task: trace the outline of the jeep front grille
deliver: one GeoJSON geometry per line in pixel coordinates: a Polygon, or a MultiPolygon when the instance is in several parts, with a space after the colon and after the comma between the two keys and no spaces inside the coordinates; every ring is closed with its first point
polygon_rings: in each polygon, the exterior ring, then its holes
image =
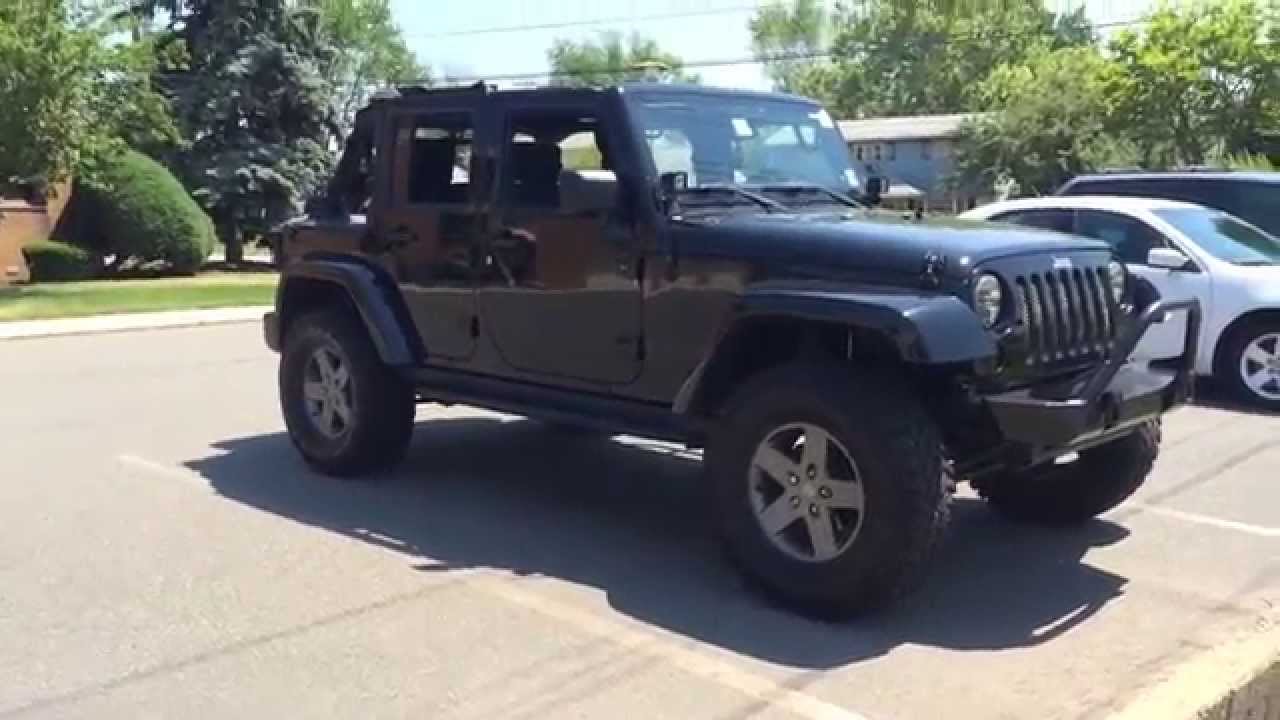
{"type": "Polygon", "coordinates": [[[1115,337],[1113,311],[1105,267],[1056,270],[1017,276],[1015,282],[1018,321],[1025,329],[1028,365],[1047,365],[1093,355],[1105,355],[1112,349],[1115,337]]]}

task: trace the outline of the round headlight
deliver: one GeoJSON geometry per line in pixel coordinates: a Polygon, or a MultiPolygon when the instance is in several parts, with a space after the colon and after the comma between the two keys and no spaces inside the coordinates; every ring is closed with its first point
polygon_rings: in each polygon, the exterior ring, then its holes
{"type": "Polygon", "coordinates": [[[1127,272],[1123,264],[1113,260],[1108,267],[1108,274],[1110,291],[1115,304],[1119,305],[1123,299],[1127,282],[1127,272]]]}
{"type": "Polygon", "coordinates": [[[983,274],[976,279],[973,289],[973,303],[975,310],[985,327],[989,328],[995,325],[1000,316],[1003,305],[1003,293],[1000,281],[994,274],[983,274]]]}

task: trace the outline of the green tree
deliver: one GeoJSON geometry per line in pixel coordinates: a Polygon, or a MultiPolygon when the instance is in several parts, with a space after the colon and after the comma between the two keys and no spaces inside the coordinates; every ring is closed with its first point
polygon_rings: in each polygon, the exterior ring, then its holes
{"type": "Polygon", "coordinates": [[[1224,155],[1248,150],[1265,133],[1280,130],[1280,6],[1264,6],[1252,0],[1223,0],[1181,7],[1164,6],[1151,15],[1141,29],[1121,33],[1111,44],[1112,53],[1123,71],[1115,75],[1110,88],[1119,114],[1126,118],[1145,164],[1156,166],[1203,163],[1213,149],[1224,155]]]}
{"type": "Polygon", "coordinates": [[[366,104],[374,87],[404,84],[430,84],[430,70],[422,64],[408,47],[400,29],[392,20],[390,0],[306,0],[305,4],[319,13],[321,29],[333,51],[320,68],[322,75],[330,79],[335,88],[333,111],[343,131],[349,130],[356,112],[366,104]]]}
{"type": "Polygon", "coordinates": [[[57,182],[73,174],[86,181],[93,181],[103,160],[122,149],[126,142],[171,142],[177,138],[165,101],[149,87],[149,55],[127,46],[110,46],[105,40],[115,27],[96,18],[72,16],[63,0],[25,0],[0,4],[0,130],[0,183],[15,181],[57,182]]]}
{"type": "Polygon", "coordinates": [[[597,41],[575,41],[564,39],[556,40],[546,55],[552,70],[552,84],[564,86],[594,86],[616,84],[655,76],[665,81],[697,82],[697,77],[684,74],[682,58],[662,50],[654,40],[635,33],[626,37],[616,32],[602,32],[597,41]]]}
{"type": "Polygon", "coordinates": [[[979,100],[992,111],[967,123],[957,144],[952,180],[962,186],[990,188],[1012,180],[1019,194],[1039,195],[1051,192],[1075,174],[1110,166],[1133,164],[1137,156],[1131,144],[1114,130],[1107,89],[1119,70],[1092,47],[1073,47],[1054,50],[1040,49],[1023,63],[1001,65],[976,89],[979,100]]]}
{"type": "Polygon", "coordinates": [[[158,47],[171,64],[161,75],[173,98],[175,113],[190,144],[169,158],[170,164],[215,222],[221,240],[226,244],[228,262],[242,261],[244,239],[262,235],[271,225],[300,211],[305,200],[319,188],[333,161],[329,141],[341,132],[334,116],[334,88],[320,70],[335,57],[317,11],[286,0],[187,0],[158,47]]]}
{"type": "Polygon", "coordinates": [[[765,63],[765,71],[777,88],[789,92],[802,93],[811,88],[813,70],[820,62],[820,57],[826,51],[829,20],[825,6],[820,0],[790,0],[790,2],[777,1],[761,7],[749,22],[754,56],[765,63]]]}
{"type": "Polygon", "coordinates": [[[832,18],[830,59],[804,71],[801,90],[818,95],[843,115],[854,117],[866,116],[958,112],[977,108],[974,87],[998,66],[1018,62],[1036,50],[1091,44],[1094,34],[1082,10],[1060,17],[1048,11],[1041,0],[953,0],[949,2],[920,3],[909,0],[874,0],[865,4],[838,5],[832,18]]]}

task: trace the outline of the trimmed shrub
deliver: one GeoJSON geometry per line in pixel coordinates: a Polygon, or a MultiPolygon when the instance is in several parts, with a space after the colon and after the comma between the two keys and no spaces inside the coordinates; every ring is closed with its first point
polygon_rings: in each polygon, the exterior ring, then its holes
{"type": "Polygon", "coordinates": [[[54,241],[37,241],[22,248],[33,282],[52,282],[82,280],[92,277],[99,267],[96,259],[89,251],[71,244],[54,241]]]}
{"type": "Polygon", "coordinates": [[[127,150],[105,163],[99,184],[76,187],[85,217],[76,223],[77,242],[104,256],[116,255],[115,265],[143,266],[160,264],[165,271],[177,274],[188,274],[197,271],[215,247],[216,238],[213,223],[176,178],[164,167],[147,156],[132,150],[127,150]]]}

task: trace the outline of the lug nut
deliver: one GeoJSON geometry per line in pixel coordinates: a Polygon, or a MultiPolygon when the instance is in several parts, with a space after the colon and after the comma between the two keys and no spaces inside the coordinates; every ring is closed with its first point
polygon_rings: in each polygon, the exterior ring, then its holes
{"type": "Polygon", "coordinates": [[[819,516],[819,507],[815,504],[810,504],[809,509],[809,514],[815,517],[819,516]]]}
{"type": "Polygon", "coordinates": [[[794,474],[790,474],[788,478],[789,485],[797,485],[799,481],[799,477],[794,474]]]}
{"type": "Polygon", "coordinates": [[[794,508],[798,508],[801,502],[799,496],[793,496],[790,501],[791,506],[794,508]]]}
{"type": "Polygon", "coordinates": [[[833,494],[829,487],[824,486],[819,489],[819,494],[822,498],[826,499],[830,499],[833,494]]]}
{"type": "Polygon", "coordinates": [[[810,465],[807,469],[806,473],[808,478],[812,479],[816,477],[816,466],[810,465]]]}

